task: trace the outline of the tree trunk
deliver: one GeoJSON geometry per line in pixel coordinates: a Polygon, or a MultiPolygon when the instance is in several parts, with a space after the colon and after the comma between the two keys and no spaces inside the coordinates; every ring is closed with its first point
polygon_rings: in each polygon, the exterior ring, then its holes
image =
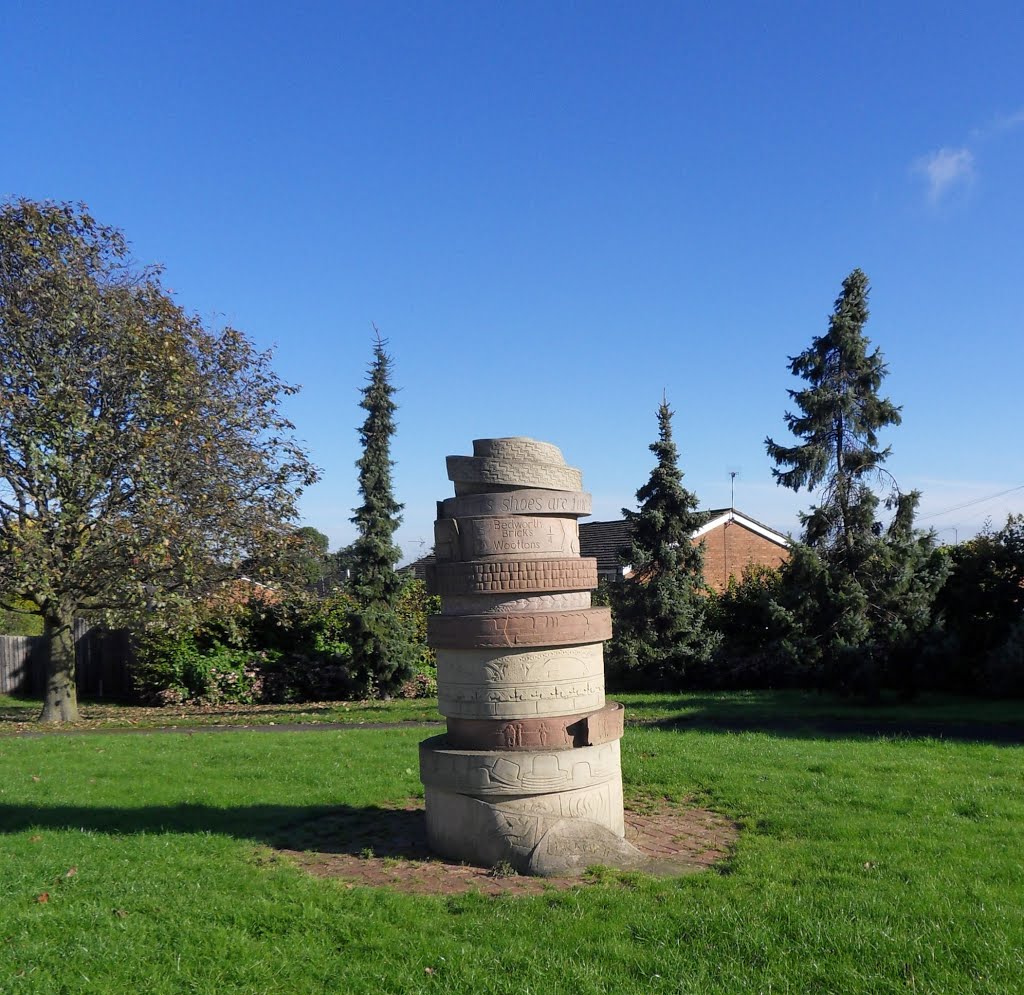
{"type": "Polygon", "coordinates": [[[59,608],[44,615],[44,635],[47,640],[46,680],[43,707],[39,718],[39,722],[50,723],[77,722],[79,718],[75,675],[76,659],[73,613],[59,608]]]}

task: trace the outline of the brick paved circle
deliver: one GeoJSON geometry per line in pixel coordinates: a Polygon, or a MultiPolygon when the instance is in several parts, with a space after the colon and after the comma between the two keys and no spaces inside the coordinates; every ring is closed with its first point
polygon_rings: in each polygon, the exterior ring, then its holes
{"type": "MultiPolygon", "coordinates": [[[[422,800],[411,801],[403,808],[341,809],[335,813],[296,822],[282,830],[274,846],[312,876],[336,879],[349,888],[358,886],[383,887],[408,894],[447,895],[475,891],[486,895],[527,896],[599,884],[606,888],[616,886],[615,872],[598,876],[544,878],[498,873],[493,869],[440,860],[429,851],[426,838],[426,823],[422,800]]],[[[649,858],[647,864],[630,870],[666,878],[675,878],[707,869],[728,859],[739,832],[736,824],[715,812],[662,800],[643,803],[640,811],[625,809],[626,839],[649,858]]],[[[635,887],[632,876],[621,886],[635,887]]]]}

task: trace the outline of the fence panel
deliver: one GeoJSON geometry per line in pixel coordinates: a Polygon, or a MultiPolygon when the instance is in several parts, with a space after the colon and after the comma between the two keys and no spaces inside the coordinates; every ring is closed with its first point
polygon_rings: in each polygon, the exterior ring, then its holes
{"type": "MultiPolygon", "coordinates": [[[[132,658],[130,636],[125,630],[109,631],[76,619],[74,626],[76,654],[76,683],[79,694],[102,697],[116,697],[125,695],[130,692],[129,665],[132,658]]],[[[43,694],[45,680],[43,670],[44,663],[45,641],[43,637],[0,636],[0,694],[43,694]]]]}
{"type": "Polygon", "coordinates": [[[43,642],[42,637],[18,636],[0,636],[0,693],[9,694],[28,692],[32,684],[33,662],[39,658],[39,651],[43,642]]]}

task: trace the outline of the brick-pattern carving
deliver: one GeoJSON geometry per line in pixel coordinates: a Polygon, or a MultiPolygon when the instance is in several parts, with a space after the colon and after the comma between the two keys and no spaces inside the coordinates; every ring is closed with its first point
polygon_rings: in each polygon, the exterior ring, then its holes
{"type": "Polygon", "coordinates": [[[525,560],[493,560],[477,562],[428,564],[426,568],[427,587],[430,592],[444,596],[448,594],[493,594],[511,592],[551,592],[591,590],[597,586],[597,561],[595,557],[525,560]]]}
{"type": "Polygon", "coordinates": [[[597,584],[597,560],[579,557],[577,518],[592,510],[579,471],[566,465],[558,446],[524,437],[473,440],[473,456],[448,456],[447,468],[457,496],[438,502],[434,563],[427,568],[428,589],[442,597],[442,612],[428,619],[428,641],[437,650],[438,708],[448,721],[448,734],[421,743],[421,777],[425,790],[428,837],[437,853],[488,865],[507,860],[524,873],[552,874],[579,871],[592,862],[630,866],[640,855],[624,838],[619,746],[623,728],[623,707],[604,702],[603,641],[611,636],[610,610],[592,606],[590,592],[597,584]]]}
{"type": "Polygon", "coordinates": [[[435,615],[428,619],[428,638],[431,645],[438,647],[474,648],[481,647],[550,646],[602,641],[611,637],[611,623],[610,610],[602,606],[572,612],[536,612],[496,616],[486,615],[465,616],[435,615]]]}
{"type": "Polygon", "coordinates": [[[561,450],[553,444],[525,437],[508,437],[506,438],[478,439],[473,441],[473,456],[478,457],[486,457],[517,462],[537,462],[564,465],[564,459],[561,450]]]}
{"type": "Polygon", "coordinates": [[[449,456],[447,460],[448,477],[455,483],[457,495],[461,483],[476,485],[485,484],[514,485],[518,487],[545,488],[557,490],[578,491],[582,489],[582,476],[578,469],[556,464],[533,462],[527,463],[484,457],[449,456]]]}

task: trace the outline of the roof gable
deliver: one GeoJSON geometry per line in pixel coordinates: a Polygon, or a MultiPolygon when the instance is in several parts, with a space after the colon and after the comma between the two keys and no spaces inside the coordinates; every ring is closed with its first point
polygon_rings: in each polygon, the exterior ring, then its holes
{"type": "MultiPolygon", "coordinates": [[[[620,552],[628,551],[631,541],[631,531],[625,519],[601,522],[584,522],[579,524],[580,554],[584,556],[597,558],[599,571],[617,570],[621,567],[620,552]]],[[[699,539],[714,529],[731,521],[743,526],[782,548],[789,548],[791,542],[788,536],[734,509],[717,509],[704,512],[707,517],[706,523],[693,533],[693,539],[699,539]]]]}

